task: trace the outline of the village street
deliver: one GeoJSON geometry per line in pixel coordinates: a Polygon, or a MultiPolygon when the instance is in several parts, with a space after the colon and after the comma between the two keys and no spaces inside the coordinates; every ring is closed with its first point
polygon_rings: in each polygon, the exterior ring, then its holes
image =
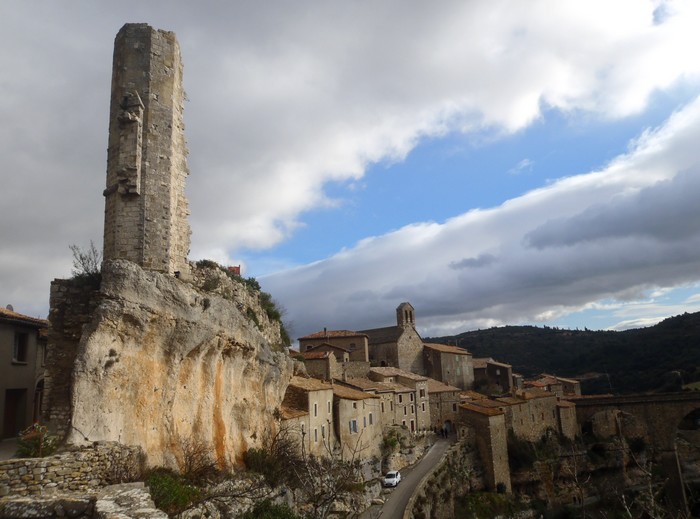
{"type": "Polygon", "coordinates": [[[452,439],[438,439],[421,461],[412,467],[401,470],[402,479],[400,484],[395,488],[391,490],[383,506],[373,506],[360,515],[360,519],[402,519],[404,511],[411,497],[422,479],[442,458],[447,450],[453,443],[452,439]]]}

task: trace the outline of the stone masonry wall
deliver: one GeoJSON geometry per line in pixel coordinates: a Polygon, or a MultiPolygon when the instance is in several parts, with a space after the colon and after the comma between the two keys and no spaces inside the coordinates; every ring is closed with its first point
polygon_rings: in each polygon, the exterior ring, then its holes
{"type": "Polygon", "coordinates": [[[63,492],[84,492],[95,491],[100,487],[124,480],[133,480],[141,477],[143,468],[143,455],[140,447],[129,447],[113,442],[97,442],[81,449],[43,458],[13,459],[0,462],[0,496],[16,495],[21,496],[63,492]]]}
{"type": "Polygon", "coordinates": [[[146,24],[126,24],[115,38],[110,114],[107,179],[105,192],[104,260],[127,259],[146,269],[169,273],[188,272],[187,256],[190,244],[190,230],[187,218],[189,211],[184,191],[188,169],[183,117],[184,96],[180,50],[174,33],[154,29],[146,24]]]}
{"type": "Polygon", "coordinates": [[[52,282],[50,292],[50,323],[46,356],[45,392],[42,421],[49,424],[53,432],[61,437],[65,436],[70,429],[71,406],[71,389],[73,369],[84,325],[89,322],[99,300],[99,292],[96,287],[77,280],[65,280],[57,279],[52,282]]]}

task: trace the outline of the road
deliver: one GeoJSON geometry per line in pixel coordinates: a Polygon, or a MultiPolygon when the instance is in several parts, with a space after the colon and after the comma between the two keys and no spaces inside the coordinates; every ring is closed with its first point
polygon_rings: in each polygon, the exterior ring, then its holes
{"type": "Polygon", "coordinates": [[[416,488],[422,479],[442,457],[448,448],[453,442],[449,439],[438,439],[421,461],[412,467],[400,471],[402,476],[402,481],[397,487],[391,490],[389,495],[384,504],[381,508],[373,506],[360,516],[363,519],[402,519],[406,507],[416,488]]]}

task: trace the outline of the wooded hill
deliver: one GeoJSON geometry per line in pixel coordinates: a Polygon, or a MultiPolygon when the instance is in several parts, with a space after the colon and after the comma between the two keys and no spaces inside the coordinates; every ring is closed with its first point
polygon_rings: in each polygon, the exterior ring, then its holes
{"type": "Polygon", "coordinates": [[[490,357],[512,365],[514,371],[528,377],[544,372],[582,379],[582,388],[585,393],[628,393],[652,391],[680,391],[683,385],[700,380],[700,313],[685,314],[666,319],[652,327],[617,332],[611,331],[574,330],[531,326],[508,326],[467,332],[454,336],[424,338],[424,342],[433,342],[457,345],[466,349],[476,357],[490,357]]]}

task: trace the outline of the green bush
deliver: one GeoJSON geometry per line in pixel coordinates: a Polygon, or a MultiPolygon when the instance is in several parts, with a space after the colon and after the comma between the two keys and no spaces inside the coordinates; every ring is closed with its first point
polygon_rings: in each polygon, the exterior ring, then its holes
{"type": "Polygon", "coordinates": [[[58,446],[58,438],[49,434],[47,427],[36,423],[26,429],[20,432],[16,454],[18,457],[25,458],[45,457],[54,453],[58,446]]]}
{"type": "Polygon", "coordinates": [[[184,478],[165,468],[156,468],[147,476],[146,483],[150,490],[151,495],[155,505],[169,515],[175,515],[181,512],[202,498],[202,491],[186,482],[184,478]]]}
{"type": "Polygon", "coordinates": [[[239,519],[300,519],[287,505],[278,505],[274,504],[269,500],[264,500],[264,501],[257,503],[254,508],[239,517],[239,519]]]}

